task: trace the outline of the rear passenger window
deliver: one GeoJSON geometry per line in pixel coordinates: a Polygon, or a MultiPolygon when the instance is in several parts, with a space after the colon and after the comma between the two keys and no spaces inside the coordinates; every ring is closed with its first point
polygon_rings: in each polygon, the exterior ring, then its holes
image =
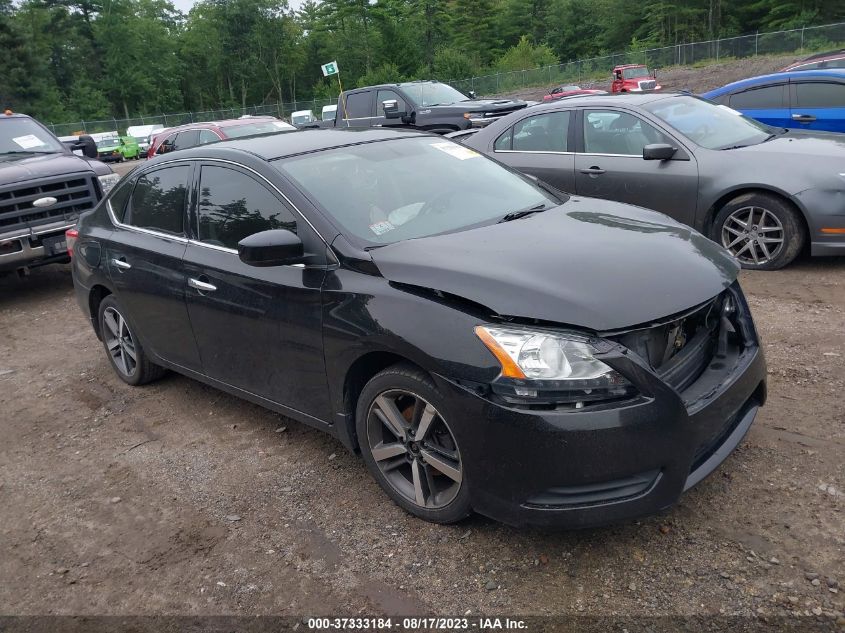
{"type": "Polygon", "coordinates": [[[115,190],[109,198],[108,203],[115,218],[119,222],[123,222],[124,217],[128,200],[132,190],[132,183],[127,181],[120,184],[115,190]]]}
{"type": "Polygon", "coordinates": [[[514,125],[512,147],[513,151],[566,152],[570,113],[569,111],[549,113],[526,118],[514,125]]]}
{"type": "Polygon", "coordinates": [[[498,138],[495,142],[494,146],[494,150],[499,151],[507,151],[511,149],[512,145],[513,128],[510,128],[500,136],[498,138]]]}
{"type": "Polygon", "coordinates": [[[269,229],[286,229],[296,233],[296,221],[294,215],[265,186],[246,174],[229,168],[205,165],[201,169],[198,236],[201,242],[237,250],[238,242],[248,236],[269,229]]]}
{"type": "Polygon", "coordinates": [[[187,186],[190,168],[185,164],[156,170],[139,177],[132,193],[126,224],[141,228],[179,235],[183,234],[187,186]]]}
{"type": "MultiPolygon", "coordinates": [[[[345,100],[346,115],[343,117],[346,119],[367,118],[372,116],[371,109],[371,91],[348,94],[345,100]]],[[[344,104],[341,101],[341,109],[344,104]]]]}
{"type": "Polygon", "coordinates": [[[777,85],[753,89],[731,95],[730,100],[730,107],[738,109],[775,109],[783,107],[783,85],[777,85]]]}
{"type": "Polygon", "coordinates": [[[213,131],[206,129],[201,129],[199,139],[199,144],[202,145],[214,142],[221,140],[213,131]]]}
{"type": "Polygon", "coordinates": [[[185,149],[199,145],[199,130],[188,130],[183,132],[178,133],[176,137],[174,149],[177,150],[185,149]]]}
{"type": "Polygon", "coordinates": [[[801,108],[840,108],[845,107],[845,84],[822,82],[808,82],[796,84],[796,107],[801,108]]]}

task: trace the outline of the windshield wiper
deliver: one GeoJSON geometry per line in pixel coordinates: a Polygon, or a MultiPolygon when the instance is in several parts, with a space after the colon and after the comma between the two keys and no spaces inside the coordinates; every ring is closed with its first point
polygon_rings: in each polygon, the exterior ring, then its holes
{"type": "Polygon", "coordinates": [[[528,208],[508,213],[499,220],[498,223],[508,222],[537,213],[545,211],[548,207],[546,203],[541,203],[541,204],[528,208]]]}

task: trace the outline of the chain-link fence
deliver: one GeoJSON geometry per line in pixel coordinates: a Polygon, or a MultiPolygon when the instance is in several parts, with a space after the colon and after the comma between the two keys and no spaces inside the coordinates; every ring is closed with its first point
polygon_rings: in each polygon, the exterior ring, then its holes
{"type": "Polygon", "coordinates": [[[245,116],[272,116],[285,119],[289,118],[292,112],[300,110],[310,110],[320,119],[323,106],[336,104],[336,99],[311,100],[287,102],[283,104],[270,104],[251,106],[244,108],[227,108],[197,112],[158,114],[121,119],[115,118],[94,121],[84,120],[60,124],[49,123],[48,127],[58,136],[75,136],[82,132],[90,134],[117,131],[121,134],[125,134],[127,127],[157,124],[170,127],[191,123],[229,119],[245,116]]]}
{"type": "MultiPolygon", "coordinates": [[[[597,81],[607,85],[612,67],[623,64],[644,64],[654,68],[689,65],[705,61],[833,49],[845,47],[845,23],[835,24],[733,37],[623,53],[574,61],[558,65],[452,80],[447,82],[465,93],[472,91],[479,95],[497,94],[526,87],[571,83],[588,87],[597,81]]],[[[96,121],[80,121],[48,125],[57,136],[71,136],[81,132],[92,133],[116,131],[122,133],[130,126],[156,124],[171,127],[188,123],[236,118],[245,115],[269,115],[287,119],[293,111],[311,110],[319,119],[323,106],[334,104],[335,100],[314,100],[184,113],[158,114],[127,119],[111,119],[96,121]]]]}
{"type": "Polygon", "coordinates": [[[774,55],[833,49],[845,47],[845,23],[827,25],[774,32],[761,33],[629,52],[575,61],[557,65],[454,80],[447,82],[463,92],[473,91],[479,95],[497,94],[526,87],[570,83],[588,87],[594,82],[609,83],[611,69],[615,66],[625,64],[644,64],[653,68],[690,65],[706,61],[715,61],[728,58],[745,58],[760,55],[774,55]]]}

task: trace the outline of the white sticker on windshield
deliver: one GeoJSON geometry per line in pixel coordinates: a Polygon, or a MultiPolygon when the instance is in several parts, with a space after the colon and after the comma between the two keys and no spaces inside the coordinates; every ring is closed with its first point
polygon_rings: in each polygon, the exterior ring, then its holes
{"type": "Polygon", "coordinates": [[[370,230],[376,235],[379,236],[392,230],[396,228],[391,222],[387,221],[381,221],[369,225],[370,230]]]}
{"type": "Polygon", "coordinates": [[[740,116],[742,116],[742,113],[727,106],[722,104],[720,104],[716,107],[718,107],[733,114],[740,116]]]}
{"type": "Polygon", "coordinates": [[[439,142],[437,143],[432,143],[431,146],[460,160],[464,160],[478,157],[480,154],[466,147],[450,142],[439,142]]]}
{"type": "Polygon", "coordinates": [[[11,139],[22,148],[25,149],[30,149],[36,147],[40,147],[48,145],[33,134],[23,136],[11,139]]]}

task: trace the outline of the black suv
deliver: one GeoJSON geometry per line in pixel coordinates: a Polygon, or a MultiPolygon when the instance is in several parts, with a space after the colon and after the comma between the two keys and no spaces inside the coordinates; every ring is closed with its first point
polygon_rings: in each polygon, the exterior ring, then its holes
{"type": "Polygon", "coordinates": [[[74,226],[80,213],[92,209],[120,177],[103,163],[85,157],[96,158],[97,150],[93,138],[84,135],[76,142],[63,144],[44,126],[29,116],[7,112],[0,114],[0,273],[18,270],[54,262],[68,261],[65,231],[74,226]]]}

